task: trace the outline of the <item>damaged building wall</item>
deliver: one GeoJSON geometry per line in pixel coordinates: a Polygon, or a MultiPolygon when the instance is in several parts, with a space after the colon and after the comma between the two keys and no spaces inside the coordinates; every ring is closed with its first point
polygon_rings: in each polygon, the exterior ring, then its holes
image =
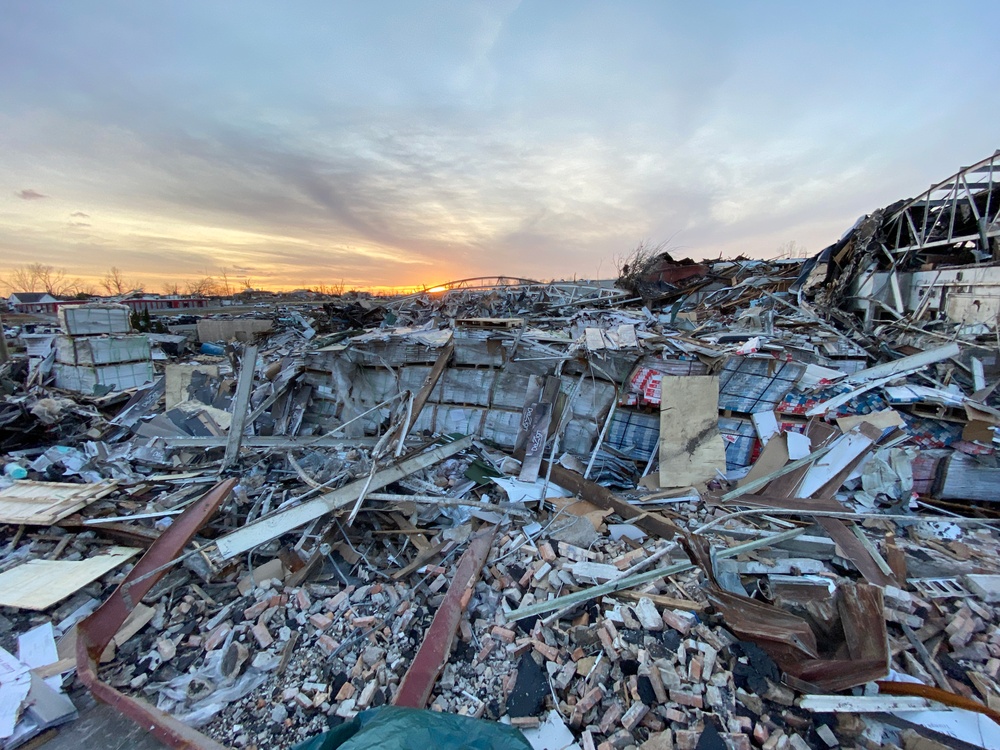
{"type": "MultiPolygon", "coordinates": [[[[355,343],[336,351],[310,354],[305,379],[315,390],[308,420],[320,430],[328,430],[406,392],[417,393],[426,380],[441,349],[449,341],[455,342],[454,354],[413,425],[418,432],[472,434],[506,449],[513,449],[521,426],[521,417],[531,379],[553,374],[561,362],[560,390],[570,410],[562,443],[567,451],[587,455],[593,449],[604,420],[616,397],[616,386],[605,372],[574,361],[570,355],[547,348],[514,333],[485,332],[458,328],[450,337],[438,337],[433,346],[419,342],[418,337],[396,337],[392,340],[355,343]]],[[[389,407],[371,412],[359,421],[364,433],[375,434],[388,417],[389,407]]]]}

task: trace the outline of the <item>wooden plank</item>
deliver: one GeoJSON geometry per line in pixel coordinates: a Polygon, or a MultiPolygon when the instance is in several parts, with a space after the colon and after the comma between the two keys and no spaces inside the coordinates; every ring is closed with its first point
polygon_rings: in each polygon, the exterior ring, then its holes
{"type": "Polygon", "coordinates": [[[460,318],[455,320],[456,326],[463,327],[477,328],[498,329],[510,329],[519,328],[524,325],[524,318],[481,318],[460,318]]]}
{"type": "Polygon", "coordinates": [[[107,481],[89,484],[75,484],[22,480],[9,487],[0,490],[0,523],[48,526],[55,523],[113,492],[117,485],[117,481],[107,481]]]}
{"type": "Polygon", "coordinates": [[[796,703],[805,710],[818,713],[880,713],[904,711],[928,711],[940,706],[927,699],[916,697],[896,697],[881,695],[856,696],[850,695],[805,695],[796,703]]]}
{"type": "Polygon", "coordinates": [[[658,606],[673,609],[679,609],[691,612],[702,613],[708,609],[708,603],[681,599],[663,595],[647,593],[642,593],[630,591],[619,591],[613,593],[613,596],[638,602],[639,600],[644,598],[649,599],[658,606]]]}
{"type": "Polygon", "coordinates": [[[914,372],[928,365],[951,358],[957,357],[961,351],[958,343],[950,343],[939,347],[930,349],[853,373],[843,382],[852,384],[876,381],[886,377],[897,377],[914,372]]]}
{"type": "Polygon", "coordinates": [[[533,483],[538,478],[551,418],[551,404],[538,402],[531,405],[528,410],[529,421],[527,428],[527,438],[525,442],[525,453],[518,479],[523,482],[533,483]]]}
{"type": "MultiPolygon", "coordinates": [[[[750,493],[755,493],[776,479],[802,468],[806,468],[830,450],[829,446],[818,450],[803,458],[785,465],[777,469],[755,477],[753,468],[745,479],[749,480],[742,483],[735,489],[724,494],[719,498],[723,502],[728,502],[750,493]]],[[[778,454],[779,460],[782,450],[787,457],[787,447],[783,441],[772,441],[758,460],[759,465],[761,461],[770,462],[769,455],[778,454]]]]}
{"type": "Polygon", "coordinates": [[[380,489],[402,478],[471,447],[473,440],[472,436],[468,436],[407,459],[374,474],[370,479],[366,477],[293,507],[272,514],[218,539],[215,543],[223,558],[227,559],[248,550],[331,512],[343,509],[357,500],[366,487],[371,491],[380,489]]]}
{"type": "Polygon", "coordinates": [[[244,350],[241,361],[241,365],[236,394],[233,402],[232,417],[225,454],[220,470],[224,470],[234,463],[238,456],[245,426],[248,415],[248,407],[255,373],[258,348],[254,345],[248,345],[244,350]]]}
{"type": "Polygon", "coordinates": [[[125,547],[111,547],[104,553],[79,561],[32,560],[0,574],[0,605],[33,610],[43,610],[69,596],[106,573],[116,568],[141,551],[137,548],[125,547]]]}
{"type": "Polygon", "coordinates": [[[565,468],[557,463],[551,465],[551,480],[559,486],[604,510],[611,510],[626,521],[634,521],[635,525],[650,533],[668,539],[672,539],[678,528],[665,518],[644,508],[635,506],[619,498],[608,489],[596,483],[586,479],[578,473],[565,468]]]}
{"type": "Polygon", "coordinates": [[[838,597],[837,604],[845,634],[845,641],[852,659],[863,661],[878,661],[884,664],[885,674],[888,674],[890,659],[889,643],[884,612],[883,592],[881,588],[867,584],[850,582],[841,584],[838,588],[838,597]]]}
{"type": "Polygon", "coordinates": [[[415,558],[403,568],[393,573],[391,576],[394,580],[399,580],[403,579],[438,555],[444,552],[445,548],[452,542],[446,540],[445,541],[434,544],[425,550],[419,551],[415,558]]]}
{"type": "Polygon", "coordinates": [[[887,429],[891,427],[905,427],[905,422],[896,410],[891,408],[877,411],[866,414],[853,415],[837,418],[836,422],[843,432],[847,433],[861,423],[867,423],[881,430],[887,429]]]}
{"type": "Polygon", "coordinates": [[[717,470],[726,471],[725,446],[718,429],[719,382],[718,376],[676,376],[664,375],[662,381],[662,389],[659,454],[660,487],[682,487],[702,484],[714,478],[717,470]]]}
{"type": "Polygon", "coordinates": [[[893,578],[884,573],[845,522],[837,518],[825,517],[816,517],[817,522],[836,543],[843,552],[845,556],[853,562],[865,579],[874,584],[882,586],[899,584],[893,578]]]}

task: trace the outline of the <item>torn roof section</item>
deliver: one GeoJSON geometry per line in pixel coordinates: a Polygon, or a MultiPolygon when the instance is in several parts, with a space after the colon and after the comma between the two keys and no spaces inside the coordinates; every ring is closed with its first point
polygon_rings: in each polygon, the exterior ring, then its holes
{"type": "Polygon", "coordinates": [[[838,241],[807,262],[795,287],[799,304],[829,317],[845,311],[862,317],[867,332],[882,324],[923,326],[940,320],[961,325],[960,334],[970,335],[996,325],[1000,305],[1000,150],[991,156],[960,170],[913,199],[893,203],[862,218],[838,241]]]}

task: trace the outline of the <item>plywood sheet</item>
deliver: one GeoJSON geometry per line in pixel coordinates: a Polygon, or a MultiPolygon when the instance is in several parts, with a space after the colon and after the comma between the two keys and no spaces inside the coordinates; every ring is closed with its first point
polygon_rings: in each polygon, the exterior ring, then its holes
{"type": "Polygon", "coordinates": [[[43,610],[71,595],[81,588],[122,564],[142,550],[137,548],[123,547],[111,547],[105,552],[80,561],[32,560],[0,574],[0,605],[33,610],[43,610]]]}
{"type": "Polygon", "coordinates": [[[681,487],[701,484],[715,477],[717,470],[724,471],[726,467],[725,447],[718,428],[719,380],[717,376],[663,376],[662,388],[659,459],[660,487],[681,487]]]}
{"type": "Polygon", "coordinates": [[[0,490],[0,523],[35,525],[47,526],[53,524],[112,492],[116,486],[116,482],[110,481],[88,484],[79,484],[40,482],[21,480],[6,488],[0,490]]]}

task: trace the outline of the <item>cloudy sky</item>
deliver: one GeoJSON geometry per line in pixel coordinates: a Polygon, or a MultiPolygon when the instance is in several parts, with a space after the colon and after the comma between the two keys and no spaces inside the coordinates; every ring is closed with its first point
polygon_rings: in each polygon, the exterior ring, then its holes
{"type": "Polygon", "coordinates": [[[812,253],[831,243],[864,212],[914,194],[1000,147],[999,51],[983,32],[1000,26],[997,2],[629,2],[543,1],[269,2],[5,0],[0,28],[0,280],[9,268],[40,261],[91,280],[115,265],[156,292],[166,282],[220,273],[272,288],[344,283],[348,287],[413,286],[472,276],[502,274],[540,279],[613,276],[616,260],[641,240],[666,241],[680,257],[769,256],[790,241],[812,253]]]}

